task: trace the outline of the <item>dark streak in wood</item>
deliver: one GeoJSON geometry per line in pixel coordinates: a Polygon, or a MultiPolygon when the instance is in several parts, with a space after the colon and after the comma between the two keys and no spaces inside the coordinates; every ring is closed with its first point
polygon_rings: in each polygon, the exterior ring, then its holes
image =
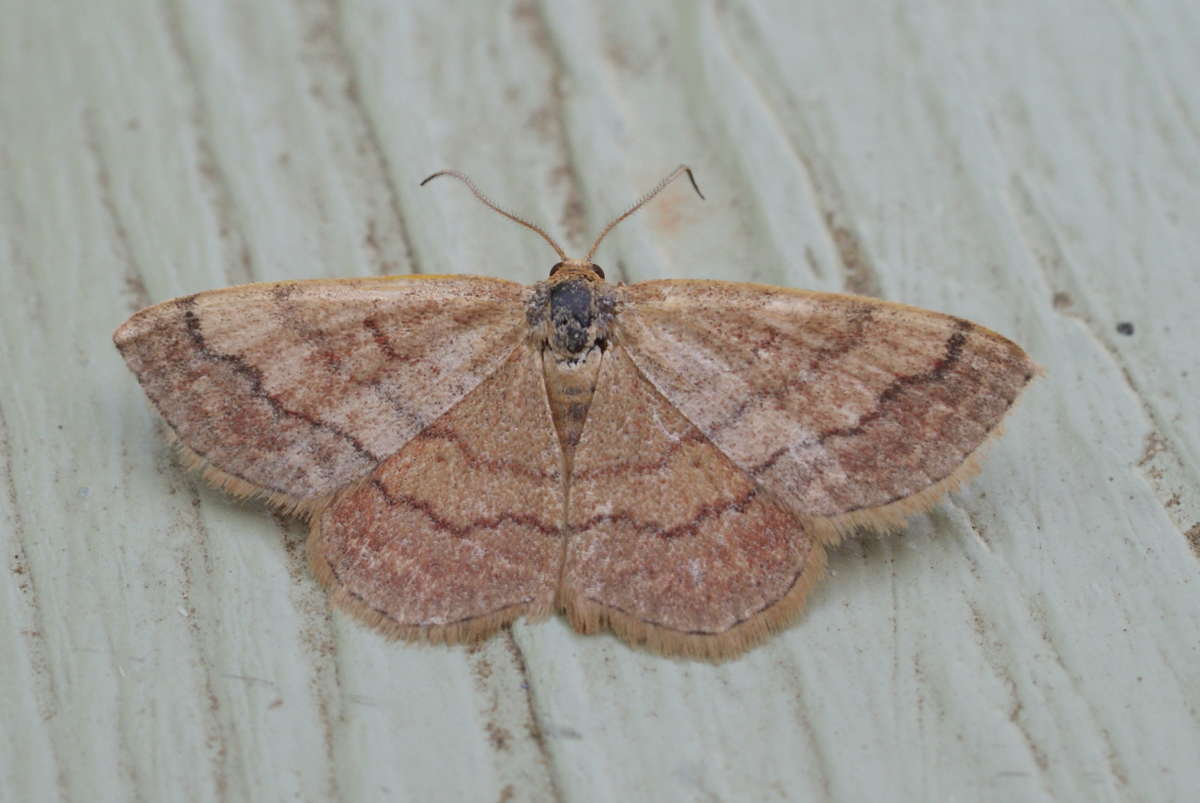
{"type": "Polygon", "coordinates": [[[534,115],[530,126],[560,151],[562,165],[553,169],[551,177],[565,176],[567,189],[560,220],[565,230],[568,242],[579,243],[584,235],[585,221],[584,206],[579,189],[582,185],[571,145],[564,113],[566,72],[563,55],[554,43],[550,27],[540,6],[535,0],[522,0],[514,7],[513,15],[517,22],[525,26],[535,50],[543,55],[549,66],[550,74],[547,84],[547,98],[545,106],[534,115]]]}
{"type": "Polygon", "coordinates": [[[555,765],[545,738],[545,730],[542,724],[540,709],[537,702],[533,684],[523,652],[509,628],[502,631],[506,647],[520,675],[529,719],[529,736],[537,746],[541,763],[545,766],[554,801],[561,801],[565,799],[559,784],[555,765]]]}
{"type": "Polygon", "coordinates": [[[877,297],[882,296],[882,287],[876,273],[867,256],[858,234],[847,226],[840,224],[834,212],[826,209],[823,218],[840,259],[844,267],[846,276],[845,285],[847,291],[856,294],[877,297]]]}
{"type": "Polygon", "coordinates": [[[150,305],[150,297],[142,277],[142,272],[135,259],[128,232],[113,194],[112,179],[106,160],[100,146],[98,127],[94,110],[89,108],[83,114],[83,125],[87,147],[94,165],[101,206],[108,220],[118,252],[117,256],[124,266],[124,284],[132,302],[130,308],[135,311],[150,305]]]}
{"type": "MultiPolygon", "coordinates": [[[[196,615],[196,610],[191,603],[192,591],[195,585],[191,555],[185,551],[180,557],[179,565],[182,576],[182,595],[188,606],[185,624],[196,658],[205,708],[203,727],[206,745],[210,752],[212,763],[212,781],[219,800],[229,800],[228,791],[229,753],[220,719],[220,700],[216,692],[210,655],[202,625],[208,619],[196,615]]],[[[212,577],[212,564],[207,546],[209,538],[206,525],[199,511],[201,500],[194,482],[189,479],[188,484],[191,496],[189,528],[192,532],[192,544],[201,559],[206,577],[212,577]]]]}
{"type": "MultiPolygon", "coordinates": [[[[12,573],[20,576],[20,582],[15,584],[29,608],[30,629],[25,633],[31,672],[35,680],[33,695],[38,714],[43,723],[53,722],[59,711],[59,699],[55,678],[42,636],[47,631],[40,598],[40,579],[30,565],[26,545],[28,535],[16,484],[12,445],[5,410],[0,406],[0,463],[3,469],[3,490],[12,525],[12,538],[6,541],[6,547],[11,551],[12,573]]],[[[51,738],[51,761],[54,767],[57,787],[64,800],[68,795],[66,769],[59,755],[59,740],[51,738]]],[[[10,647],[5,651],[11,656],[16,647],[10,647]]]]}
{"type": "Polygon", "coordinates": [[[328,596],[319,588],[314,586],[308,573],[308,562],[304,539],[292,536],[286,516],[276,513],[273,516],[288,557],[288,573],[291,580],[289,595],[293,606],[303,623],[300,628],[298,641],[309,657],[309,675],[308,685],[321,727],[328,783],[325,792],[328,800],[342,800],[338,786],[338,773],[335,760],[336,728],[340,718],[339,706],[344,690],[341,686],[339,656],[328,596]]]}
{"type": "MultiPolygon", "coordinates": [[[[417,257],[400,200],[401,196],[392,177],[391,168],[376,121],[369,111],[362,97],[361,85],[340,20],[340,10],[335,0],[327,0],[322,5],[323,16],[311,24],[306,46],[312,48],[322,40],[328,42],[329,67],[339,76],[333,83],[342,85],[349,113],[358,122],[366,148],[360,147],[358,152],[370,163],[362,176],[377,179],[382,187],[386,202],[396,225],[396,233],[403,251],[403,259],[410,273],[418,274],[424,272],[417,257]]],[[[377,273],[384,275],[395,273],[378,244],[376,222],[368,218],[364,238],[365,246],[377,256],[377,273]]]]}
{"type": "Polygon", "coordinates": [[[224,250],[225,273],[231,284],[247,283],[254,279],[252,260],[244,235],[236,224],[237,219],[235,197],[209,138],[212,123],[204,95],[200,71],[187,41],[182,6],[173,2],[165,5],[166,17],[164,24],[172,50],[183,69],[186,84],[190,87],[190,123],[195,135],[195,143],[198,156],[196,170],[211,194],[210,202],[215,214],[218,233],[224,250]]]}

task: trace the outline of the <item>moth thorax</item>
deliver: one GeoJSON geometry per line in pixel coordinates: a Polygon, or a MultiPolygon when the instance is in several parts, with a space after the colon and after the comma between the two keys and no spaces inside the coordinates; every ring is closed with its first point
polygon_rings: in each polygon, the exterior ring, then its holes
{"type": "Polygon", "coordinates": [[[596,334],[594,327],[598,310],[592,283],[582,278],[558,282],[550,290],[551,347],[558,352],[571,355],[578,355],[590,348],[594,343],[596,334]]]}

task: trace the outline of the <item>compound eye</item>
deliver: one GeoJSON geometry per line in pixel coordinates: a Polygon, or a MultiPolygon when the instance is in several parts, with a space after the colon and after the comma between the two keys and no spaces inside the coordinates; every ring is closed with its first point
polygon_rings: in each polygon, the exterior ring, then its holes
{"type": "Polygon", "coordinates": [[[592,263],[591,267],[594,272],[602,279],[606,279],[604,270],[598,265],[592,263]]]}
{"type": "Polygon", "coordinates": [[[549,273],[549,276],[552,276],[562,267],[563,263],[559,262],[552,266],[549,273]]]}

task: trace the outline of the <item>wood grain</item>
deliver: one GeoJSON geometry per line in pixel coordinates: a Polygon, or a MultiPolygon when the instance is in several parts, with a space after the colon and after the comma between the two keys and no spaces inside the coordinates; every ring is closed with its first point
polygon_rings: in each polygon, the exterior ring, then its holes
{"type": "Polygon", "coordinates": [[[1199,293],[1195,213],[1200,207],[1200,18],[1187,0],[1137,4],[926,2],[893,6],[789,3],[518,3],[481,10],[433,3],[4,3],[0,39],[0,370],[0,635],[0,798],[6,799],[757,799],[1184,800],[1199,786],[1197,556],[1185,535],[1200,523],[1200,359],[1191,336],[1199,293]],[[1024,398],[975,483],[892,540],[866,540],[829,551],[830,582],[812,593],[804,622],[728,667],[667,662],[550,621],[468,648],[403,649],[331,614],[294,531],[203,487],[178,467],[108,337],[116,325],[145,304],[241,282],[422,272],[498,275],[527,284],[547,275],[546,247],[460,195],[417,189],[419,178],[444,165],[461,168],[580,251],[594,231],[674,163],[693,164],[708,201],[678,187],[610,235],[597,257],[611,280],[722,279],[876,295],[974,320],[1021,343],[1048,372],[1024,398]]]}

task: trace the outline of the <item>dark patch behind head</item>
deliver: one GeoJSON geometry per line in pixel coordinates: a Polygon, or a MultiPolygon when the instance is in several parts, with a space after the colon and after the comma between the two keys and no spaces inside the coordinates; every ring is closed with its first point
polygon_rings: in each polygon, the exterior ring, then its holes
{"type": "Polygon", "coordinates": [[[559,344],[571,353],[581,351],[587,341],[588,329],[592,321],[592,289],[586,280],[568,280],[560,283],[552,288],[550,295],[551,318],[559,344]]]}

